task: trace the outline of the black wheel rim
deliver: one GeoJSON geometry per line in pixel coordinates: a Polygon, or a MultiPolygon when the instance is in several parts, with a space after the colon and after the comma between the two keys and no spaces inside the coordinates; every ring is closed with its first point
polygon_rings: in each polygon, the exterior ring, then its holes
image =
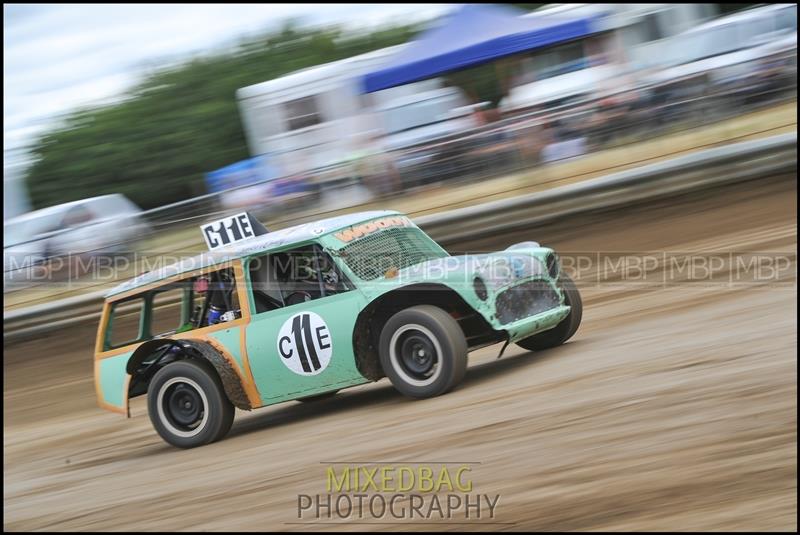
{"type": "Polygon", "coordinates": [[[396,349],[397,353],[400,357],[399,361],[405,372],[414,379],[424,380],[432,375],[438,362],[438,354],[434,344],[427,335],[417,330],[410,330],[402,334],[396,343],[396,349]]]}
{"type": "Polygon", "coordinates": [[[176,429],[186,432],[194,430],[202,421],[205,411],[205,407],[200,393],[192,386],[186,383],[179,382],[169,387],[165,393],[163,400],[163,411],[169,421],[176,429]]]}

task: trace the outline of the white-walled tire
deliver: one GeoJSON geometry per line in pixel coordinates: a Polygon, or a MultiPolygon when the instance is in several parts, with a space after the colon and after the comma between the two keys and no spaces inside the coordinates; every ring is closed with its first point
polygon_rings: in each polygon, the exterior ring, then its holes
{"type": "Polygon", "coordinates": [[[398,391],[407,396],[415,398],[425,398],[440,395],[452,389],[463,379],[466,370],[468,347],[463,332],[454,318],[443,309],[430,305],[418,305],[398,312],[389,319],[382,329],[379,346],[380,361],[384,372],[398,391]]]}
{"type": "Polygon", "coordinates": [[[154,428],[165,441],[179,448],[189,448],[204,445],[223,438],[229,431],[233,421],[235,409],[227,397],[218,376],[211,366],[198,361],[182,360],[167,365],[155,374],[148,388],[148,413],[154,428]]]}

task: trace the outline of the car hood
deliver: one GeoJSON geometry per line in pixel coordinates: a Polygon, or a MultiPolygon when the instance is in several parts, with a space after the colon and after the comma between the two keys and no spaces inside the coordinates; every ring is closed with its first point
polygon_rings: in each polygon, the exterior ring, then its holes
{"type": "Polygon", "coordinates": [[[481,254],[473,254],[450,256],[429,260],[398,270],[394,276],[384,277],[367,282],[365,290],[369,293],[381,293],[397,287],[421,283],[444,284],[455,289],[472,287],[476,277],[480,277],[491,291],[497,291],[523,278],[534,276],[548,277],[546,265],[546,258],[553,250],[543,247],[528,248],[481,254]]]}

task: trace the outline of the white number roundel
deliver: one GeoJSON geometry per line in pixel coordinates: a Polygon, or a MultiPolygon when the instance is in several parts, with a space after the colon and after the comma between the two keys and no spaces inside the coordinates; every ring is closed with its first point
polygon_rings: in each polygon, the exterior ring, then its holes
{"type": "Polygon", "coordinates": [[[332,354],[332,341],[330,331],[324,320],[318,315],[312,312],[299,312],[285,321],[278,334],[277,347],[280,360],[292,371],[300,375],[315,375],[321,373],[329,364],[332,354]]]}

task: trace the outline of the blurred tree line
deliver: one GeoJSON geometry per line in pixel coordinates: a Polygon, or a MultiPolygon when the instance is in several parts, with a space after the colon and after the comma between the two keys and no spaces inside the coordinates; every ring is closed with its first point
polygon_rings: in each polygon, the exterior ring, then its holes
{"type": "Polygon", "coordinates": [[[300,69],[406,42],[422,29],[415,26],[399,26],[354,34],[337,28],[302,29],[290,21],[280,31],[242,41],[227,50],[200,57],[170,68],[153,72],[115,104],[73,112],[59,127],[44,134],[32,147],[34,162],[25,178],[34,208],[109,193],[121,192],[145,209],[188,198],[205,192],[204,173],[249,157],[235,96],[238,88],[275,78],[300,69]]]}
{"type": "MultiPolygon", "coordinates": [[[[31,150],[34,162],[27,172],[26,181],[32,204],[37,208],[92,196],[120,192],[145,209],[205,193],[204,173],[249,157],[235,95],[236,89],[282,76],[300,69],[407,42],[424,28],[416,25],[402,25],[354,34],[337,28],[305,29],[290,21],[279,31],[241,41],[231,49],[202,56],[170,68],[157,70],[146,76],[142,82],[113,104],[80,110],[68,115],[61,125],[46,133],[35,142],[31,150]]],[[[498,100],[495,66],[477,67],[479,72],[454,73],[451,82],[462,87],[477,100],[498,100]]],[[[527,11],[545,4],[511,4],[527,11]]]]}

